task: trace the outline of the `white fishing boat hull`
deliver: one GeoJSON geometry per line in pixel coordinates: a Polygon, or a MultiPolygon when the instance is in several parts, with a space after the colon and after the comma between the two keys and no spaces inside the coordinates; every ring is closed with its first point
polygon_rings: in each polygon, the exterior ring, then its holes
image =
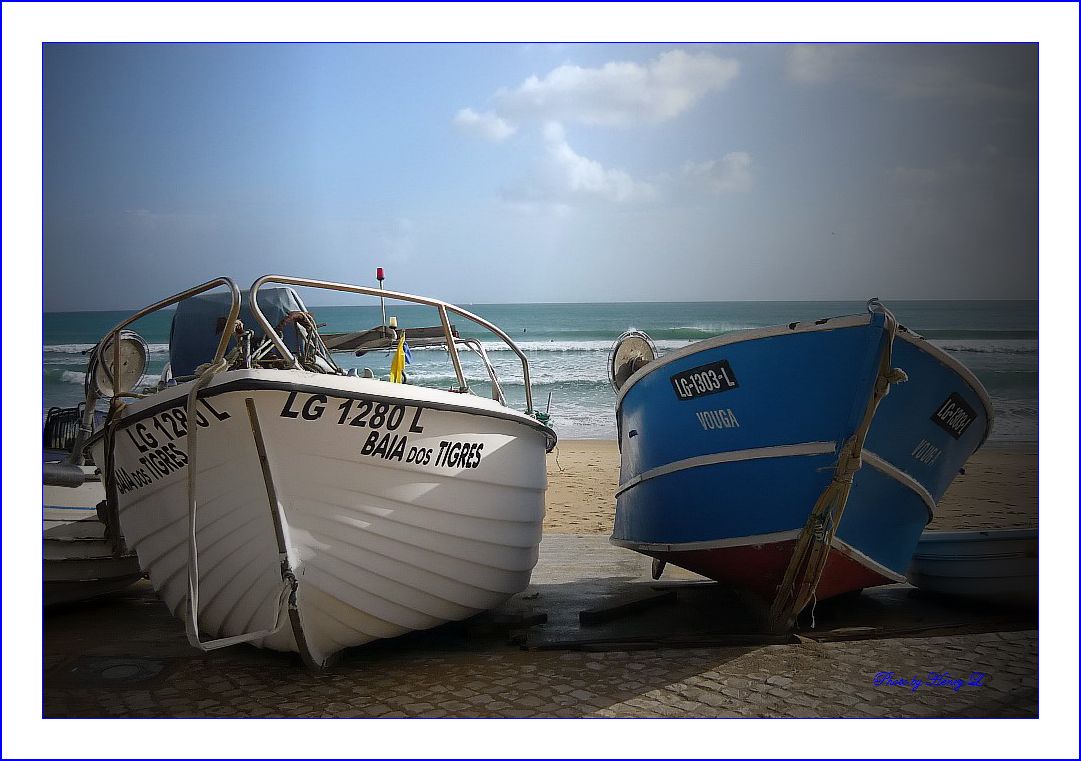
{"type": "MultiPolygon", "coordinates": [[[[323,375],[302,370],[238,370],[220,373],[199,395],[196,433],[196,533],[200,637],[204,640],[270,631],[253,644],[284,651],[296,651],[318,666],[344,648],[469,617],[497,606],[527,586],[537,557],[544,513],[546,436],[541,423],[492,401],[469,395],[348,376],[323,375]]],[[[158,593],[176,616],[189,621],[189,428],[184,411],[190,384],[182,384],[128,405],[114,426],[109,461],[104,436],[91,442],[95,462],[110,464],[121,528],[158,593]]]]}
{"type": "Polygon", "coordinates": [[[1038,603],[1038,537],[1036,529],[948,531],[925,531],[917,546],[908,575],[909,582],[925,591],[995,603],[1034,606],[1038,603]]]}

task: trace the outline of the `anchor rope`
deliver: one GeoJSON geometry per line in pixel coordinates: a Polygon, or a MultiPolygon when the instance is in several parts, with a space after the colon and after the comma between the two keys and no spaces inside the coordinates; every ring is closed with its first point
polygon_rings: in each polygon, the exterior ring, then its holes
{"type": "Polygon", "coordinates": [[[189,532],[188,553],[188,594],[190,614],[186,623],[186,632],[190,643],[197,647],[201,647],[198,623],[199,601],[199,588],[198,553],[196,541],[196,522],[197,500],[196,496],[197,432],[198,428],[196,406],[198,392],[209,384],[214,375],[227,369],[229,363],[223,358],[198,368],[198,375],[187,395],[186,410],[188,429],[187,455],[188,459],[187,484],[188,488],[188,528],[189,532]]]}
{"type": "Polygon", "coordinates": [[[185,625],[188,641],[195,647],[207,651],[266,637],[275,633],[284,625],[281,613],[291,591],[291,585],[284,580],[278,601],[278,613],[274,628],[206,641],[201,640],[198,623],[199,607],[199,576],[197,538],[197,504],[196,489],[198,424],[196,405],[199,391],[207,386],[216,374],[228,369],[239,351],[239,347],[225,357],[197,368],[197,377],[187,395],[186,411],[188,423],[188,470],[187,474],[188,496],[188,590],[189,612],[185,625]]]}
{"type": "Polygon", "coordinates": [[[875,414],[882,399],[888,394],[890,386],[907,380],[907,374],[899,368],[892,367],[892,349],[898,326],[895,316],[875,298],[868,302],[868,310],[881,312],[885,317],[885,339],[872,392],[859,426],[841,448],[832,480],[816,501],[798,538],[783,579],[771,606],[770,623],[774,630],[788,630],[796,617],[816,595],[816,591],[827,561],[832,541],[845,508],[855,475],[861,469],[863,447],[875,414]]]}

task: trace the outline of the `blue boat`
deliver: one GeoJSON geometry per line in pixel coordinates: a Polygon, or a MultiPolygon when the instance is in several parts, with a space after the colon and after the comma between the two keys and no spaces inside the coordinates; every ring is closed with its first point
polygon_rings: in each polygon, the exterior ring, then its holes
{"type": "Polygon", "coordinates": [[[908,576],[910,583],[922,590],[938,594],[961,597],[984,602],[1035,607],[1038,602],[1038,543],[1037,528],[1024,529],[971,530],[965,531],[925,531],[921,537],[914,554],[908,576]]]}
{"type": "Polygon", "coordinates": [[[972,373],[940,349],[900,325],[886,308],[872,299],[867,313],[730,333],[684,347],[659,358],[648,336],[636,331],[621,337],[611,351],[610,376],[618,391],[616,415],[622,460],[612,543],[654,557],[656,575],[667,561],[732,586],[745,588],[769,602],[771,626],[788,629],[810,601],[904,579],[916,544],[938,501],[969,456],[984,442],[991,428],[992,406],[986,391],[972,373]]]}

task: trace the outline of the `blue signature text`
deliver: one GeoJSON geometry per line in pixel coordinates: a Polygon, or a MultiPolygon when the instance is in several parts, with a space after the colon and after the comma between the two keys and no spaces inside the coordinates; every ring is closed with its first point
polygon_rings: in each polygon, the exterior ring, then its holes
{"type": "Polygon", "coordinates": [[[950,687],[955,693],[963,687],[983,687],[987,674],[980,672],[973,672],[966,678],[954,678],[947,672],[929,672],[925,679],[914,677],[908,679],[896,676],[894,671],[886,672],[876,672],[873,683],[876,687],[885,685],[909,688],[914,692],[924,685],[935,687],[950,687]]]}

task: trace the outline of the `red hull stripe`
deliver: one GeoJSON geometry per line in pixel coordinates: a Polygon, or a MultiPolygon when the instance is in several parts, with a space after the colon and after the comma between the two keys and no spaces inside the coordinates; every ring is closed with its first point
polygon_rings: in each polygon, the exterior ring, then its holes
{"type": "MultiPolygon", "coordinates": [[[[795,540],[764,544],[681,551],[648,551],[647,554],[725,584],[749,590],[766,599],[772,599],[782,579],[796,544],[795,540]]],[[[859,589],[893,583],[897,580],[868,567],[842,549],[834,546],[831,550],[815,595],[819,600],[859,589]]]]}

